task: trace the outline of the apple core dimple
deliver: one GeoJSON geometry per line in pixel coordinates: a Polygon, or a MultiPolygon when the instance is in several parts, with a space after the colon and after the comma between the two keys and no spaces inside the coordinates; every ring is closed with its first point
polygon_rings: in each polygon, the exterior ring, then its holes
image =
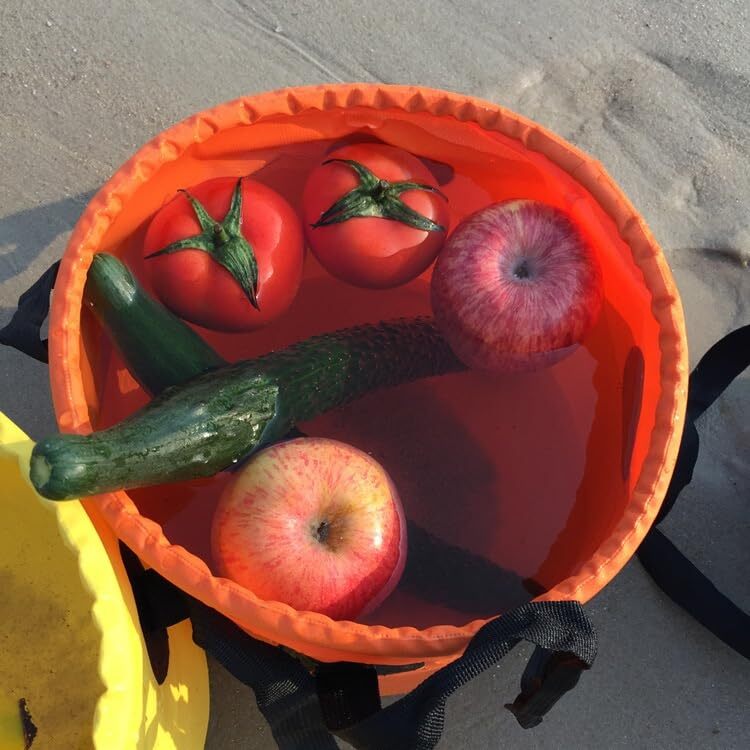
{"type": "Polygon", "coordinates": [[[323,520],[319,524],[315,529],[313,533],[316,540],[322,544],[326,544],[330,534],[331,525],[328,521],[323,520]]]}
{"type": "Polygon", "coordinates": [[[512,271],[513,277],[519,280],[524,280],[530,277],[531,273],[531,268],[530,270],[528,259],[523,258],[518,262],[516,263],[512,271]]]}

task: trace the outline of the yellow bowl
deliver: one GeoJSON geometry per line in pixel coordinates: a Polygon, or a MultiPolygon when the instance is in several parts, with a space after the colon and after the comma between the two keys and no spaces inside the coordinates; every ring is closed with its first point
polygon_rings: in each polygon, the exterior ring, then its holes
{"type": "Polygon", "coordinates": [[[160,685],[152,670],[129,581],[120,555],[118,541],[92,504],[75,501],[54,504],[39,497],[26,478],[32,440],[0,412],[0,612],[0,750],[24,748],[35,731],[31,747],[70,750],[93,748],[104,750],[197,750],[204,747],[208,718],[208,677],[205,653],[192,642],[190,623],[184,622],[168,629],[169,665],[166,677],[160,685]],[[27,710],[27,721],[22,721],[23,707],[27,710]]]}

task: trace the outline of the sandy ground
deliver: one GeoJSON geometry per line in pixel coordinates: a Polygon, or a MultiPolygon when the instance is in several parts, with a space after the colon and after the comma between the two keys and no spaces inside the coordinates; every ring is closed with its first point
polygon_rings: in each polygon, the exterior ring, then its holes
{"type": "MultiPolygon", "coordinates": [[[[744,0],[521,2],[483,0],[357,3],[338,1],[183,0],[95,2],[91,0],[3,0],[0,11],[0,322],[7,320],[18,295],[63,251],[70,230],[90,196],[137,147],[167,126],[196,111],[243,94],[289,85],[350,80],[415,83],[473,94],[501,103],[550,127],[603,162],[638,207],[665,249],[684,301],[692,363],[721,335],[750,319],[750,52],[750,5],[744,0]]],[[[500,706],[514,696],[525,653],[522,648],[450,700],[444,748],[741,748],[750,745],[750,675],[746,663],[668,602],[634,561],[588,608],[600,634],[600,655],[594,668],[538,729],[524,733],[500,706]]],[[[712,574],[722,589],[750,608],[748,527],[750,378],[746,374],[701,422],[704,445],[695,480],[667,524],[673,539],[712,574]]],[[[207,748],[272,748],[273,744],[249,693],[212,664],[212,715],[207,748]]],[[[45,368],[11,351],[0,351],[0,408],[36,438],[54,427],[45,368]]]]}

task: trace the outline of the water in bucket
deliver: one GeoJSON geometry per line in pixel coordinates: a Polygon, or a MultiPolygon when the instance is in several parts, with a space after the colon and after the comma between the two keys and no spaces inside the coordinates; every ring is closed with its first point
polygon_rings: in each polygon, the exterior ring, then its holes
{"type": "MultiPolygon", "coordinates": [[[[603,263],[606,300],[601,318],[583,346],[565,361],[537,373],[496,376],[467,373],[432,378],[371,395],[300,426],[305,433],[339,439],[372,454],[393,477],[411,525],[408,564],[398,589],[364,622],[394,626],[459,625],[509,609],[558,583],[587,560],[621,515],[647,446],[634,438],[643,398],[656,398],[643,390],[642,356],[632,342],[655,333],[655,323],[642,314],[634,317],[634,295],[643,309],[646,294],[627,248],[595,229],[609,220],[589,194],[563,172],[553,181],[544,157],[512,147],[494,135],[463,122],[479,139],[492,139],[491,156],[459,143],[435,143],[439,138],[414,126],[414,153],[428,155],[450,148],[450,163],[427,159],[448,198],[453,226],[470,212],[495,201],[520,197],[541,199],[587,218],[589,238],[607,262],[603,263]]],[[[303,285],[290,311],[265,329],[244,335],[199,331],[228,360],[246,359],[318,333],[367,322],[429,313],[429,273],[402,288],[383,291],[360,290],[331,278],[308,252],[303,285]]],[[[243,147],[241,129],[224,131],[205,144],[197,145],[156,174],[172,190],[228,173],[249,173],[278,191],[298,209],[306,173],[343,141],[327,140],[261,148],[262,133],[243,147]]],[[[187,549],[214,568],[209,549],[211,515],[219,494],[229,475],[206,480],[129,491],[141,514],[160,523],[168,540],[187,549]]],[[[98,335],[96,353],[91,362],[99,407],[97,429],[116,422],[147,401],[104,335],[98,335]]],[[[117,222],[121,239],[110,250],[120,255],[148,287],[141,256],[143,234],[150,218],[124,208],[117,222]]],[[[96,325],[85,310],[82,323],[94,333],[96,325]]],[[[296,115],[295,126],[303,127],[305,115],[296,115]]]]}

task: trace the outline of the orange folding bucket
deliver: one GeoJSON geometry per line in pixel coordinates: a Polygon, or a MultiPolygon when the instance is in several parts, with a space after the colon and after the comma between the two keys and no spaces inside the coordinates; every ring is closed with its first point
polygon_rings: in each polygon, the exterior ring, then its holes
{"type": "MultiPolygon", "coordinates": [[[[148,400],[81,301],[84,283],[93,254],[103,250],[123,258],[148,285],[140,262],[142,237],[151,217],[176,191],[215,176],[253,174],[299,207],[305,176],[332,148],[355,139],[372,139],[401,147],[426,161],[449,200],[452,227],[476,208],[507,198],[536,198],[568,211],[595,247],[603,272],[605,304],[597,325],[575,355],[540,373],[491,377],[471,372],[430,379],[371,395],[301,427],[308,433],[338,438],[376,455],[393,477],[417,534],[402,583],[379,609],[360,622],[337,621],[260,598],[212,572],[208,533],[212,511],[224,479],[109,493],[89,503],[142,560],[189,594],[223,613],[256,638],[286,646],[321,661],[349,661],[397,667],[380,680],[384,692],[401,692],[460,655],[483,622],[529,599],[587,601],[612,579],[636,550],[655,517],[669,482],[680,441],[687,387],[687,351],[680,299],[662,253],[640,216],[598,162],[537,125],[494,104],[443,91],[380,84],[323,86],[283,90],[235,100],[199,114],[158,135],[123,166],[90,202],[74,231],[62,261],[52,302],[49,347],[53,401],[62,431],[83,433],[112,424],[148,400]]],[[[359,323],[429,313],[429,271],[403,288],[374,292],[355,289],[330,277],[308,252],[302,288],[289,313],[263,330],[249,334],[200,333],[228,360],[251,357],[311,335],[359,323]]]]}

